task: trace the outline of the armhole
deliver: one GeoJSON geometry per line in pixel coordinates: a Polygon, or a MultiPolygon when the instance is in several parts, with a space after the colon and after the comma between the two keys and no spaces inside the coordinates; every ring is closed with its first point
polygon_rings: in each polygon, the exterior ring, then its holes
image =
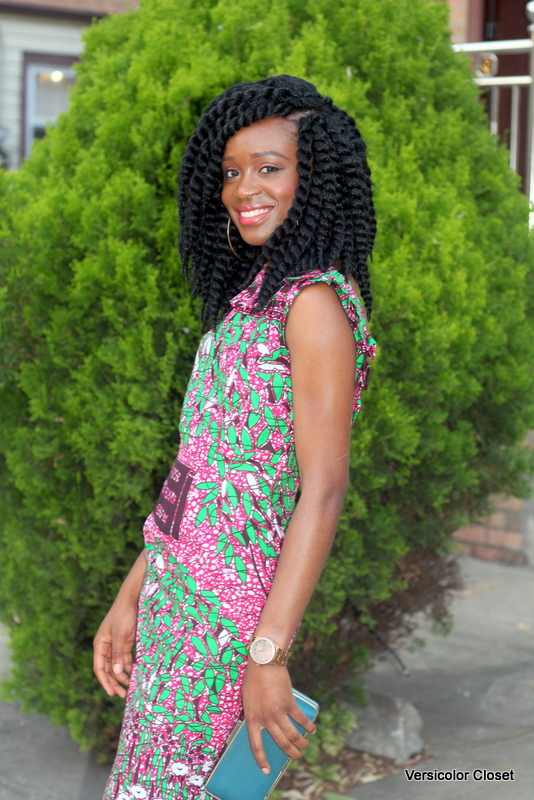
{"type": "Polygon", "coordinates": [[[367,386],[369,370],[369,361],[375,358],[375,345],[368,333],[365,309],[357,284],[355,290],[353,284],[340,273],[336,272],[334,276],[319,272],[312,276],[304,276],[293,284],[285,299],[285,313],[282,325],[282,333],[284,344],[287,348],[287,343],[285,329],[290,308],[298,294],[308,286],[320,283],[324,283],[330,286],[336,294],[351,328],[357,346],[352,422],[354,422],[361,407],[361,393],[367,386]],[[346,288],[347,283],[354,296],[346,288]]]}
{"type": "Polygon", "coordinates": [[[349,287],[354,293],[360,306],[360,310],[343,284],[349,283],[341,274],[336,271],[335,275],[317,272],[311,276],[305,276],[295,281],[286,295],[285,300],[284,318],[283,322],[284,340],[287,320],[292,304],[301,291],[309,286],[323,283],[331,287],[337,296],[339,302],[348,320],[356,340],[358,341],[359,326],[362,321],[366,323],[364,308],[358,289],[354,290],[354,286],[350,282],[349,287]],[[360,319],[360,313],[363,314],[363,320],[360,319]]]}

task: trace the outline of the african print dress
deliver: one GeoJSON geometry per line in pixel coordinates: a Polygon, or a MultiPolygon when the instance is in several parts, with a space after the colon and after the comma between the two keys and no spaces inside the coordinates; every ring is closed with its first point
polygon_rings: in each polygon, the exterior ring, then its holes
{"type": "Polygon", "coordinates": [[[155,507],[144,527],[147,568],[140,596],[136,649],[118,753],[106,788],[105,800],[191,800],[204,797],[203,786],[242,710],[241,683],[247,656],[246,645],[255,630],[274,575],[285,532],[294,507],[299,480],[293,437],[292,398],[289,352],[285,342],[284,323],[292,301],[304,286],[325,281],[335,289],[352,327],[357,345],[353,421],[360,408],[360,393],[366,385],[369,360],[375,357],[375,344],[368,334],[361,304],[349,283],[334,269],[287,279],[266,309],[258,313],[251,312],[264,273],[231,301],[231,308],[222,321],[201,340],[183,405],[180,421],[180,450],[155,507]]]}

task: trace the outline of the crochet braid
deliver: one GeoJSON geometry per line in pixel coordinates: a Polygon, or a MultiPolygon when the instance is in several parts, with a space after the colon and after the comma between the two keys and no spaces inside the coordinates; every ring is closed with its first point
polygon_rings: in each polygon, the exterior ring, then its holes
{"type": "Polygon", "coordinates": [[[185,275],[192,278],[192,292],[202,299],[202,322],[216,324],[228,310],[230,299],[247,286],[263,266],[267,265],[256,303],[256,311],[263,309],[288,276],[296,276],[312,269],[327,270],[337,263],[344,276],[355,276],[370,319],[372,303],[367,259],[371,254],[376,231],[376,224],[365,145],[353,119],[345,112],[333,105],[332,100],[319,94],[313,84],[295,77],[282,75],[257,81],[240,83],[230,87],[210,103],[189,142],[181,165],[179,198],[180,230],[179,248],[185,275]],[[227,141],[240,129],[274,116],[285,117],[294,121],[298,145],[297,158],[298,185],[293,203],[284,222],[276,228],[262,248],[247,245],[231,225],[232,244],[246,262],[238,260],[228,247],[226,232],[228,215],[221,200],[222,178],[221,162],[227,141]]]}

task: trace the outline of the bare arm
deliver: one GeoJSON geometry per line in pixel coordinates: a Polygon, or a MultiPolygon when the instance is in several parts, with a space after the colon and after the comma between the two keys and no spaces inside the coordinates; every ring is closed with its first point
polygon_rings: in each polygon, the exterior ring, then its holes
{"type": "MultiPolygon", "coordinates": [[[[320,575],[331,547],[348,483],[348,469],[355,372],[356,346],[351,328],[335,291],[327,285],[321,284],[305,288],[296,298],[288,315],[286,337],[291,356],[295,444],[301,482],[301,495],[287,530],[273,583],[255,634],[269,636],[279,647],[287,648],[300,622],[320,575]]],[[[281,747],[293,758],[299,757],[306,742],[289,720],[288,715],[310,732],[315,728],[298,710],[293,698],[287,669],[279,666],[258,666],[249,659],[243,686],[244,707],[252,747],[259,765],[265,772],[268,768],[260,737],[261,726],[267,728],[281,747]]]]}
{"type": "Polygon", "coordinates": [[[93,666],[95,674],[105,690],[112,697],[115,693],[125,698],[132,664],[132,650],[135,639],[137,620],[137,605],[146,569],[146,556],[144,548],[123,583],[115,601],[100,626],[94,640],[94,655],[93,666]]]}

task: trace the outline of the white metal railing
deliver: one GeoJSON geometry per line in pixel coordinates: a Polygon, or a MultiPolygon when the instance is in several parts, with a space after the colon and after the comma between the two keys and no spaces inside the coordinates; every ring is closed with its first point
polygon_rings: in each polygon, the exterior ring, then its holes
{"type": "Polygon", "coordinates": [[[490,96],[490,129],[493,134],[498,134],[498,128],[500,101],[500,90],[505,87],[511,89],[510,138],[509,144],[511,169],[518,171],[518,148],[520,124],[519,118],[520,110],[520,86],[528,86],[529,99],[528,106],[525,192],[529,198],[532,207],[534,207],[534,0],[526,4],[526,13],[530,23],[528,27],[530,38],[502,41],[490,41],[455,44],[451,46],[455,52],[466,52],[476,57],[476,73],[475,82],[482,88],[488,88],[490,96]],[[498,76],[498,54],[529,54],[529,73],[524,75],[510,76],[498,76]]]}

